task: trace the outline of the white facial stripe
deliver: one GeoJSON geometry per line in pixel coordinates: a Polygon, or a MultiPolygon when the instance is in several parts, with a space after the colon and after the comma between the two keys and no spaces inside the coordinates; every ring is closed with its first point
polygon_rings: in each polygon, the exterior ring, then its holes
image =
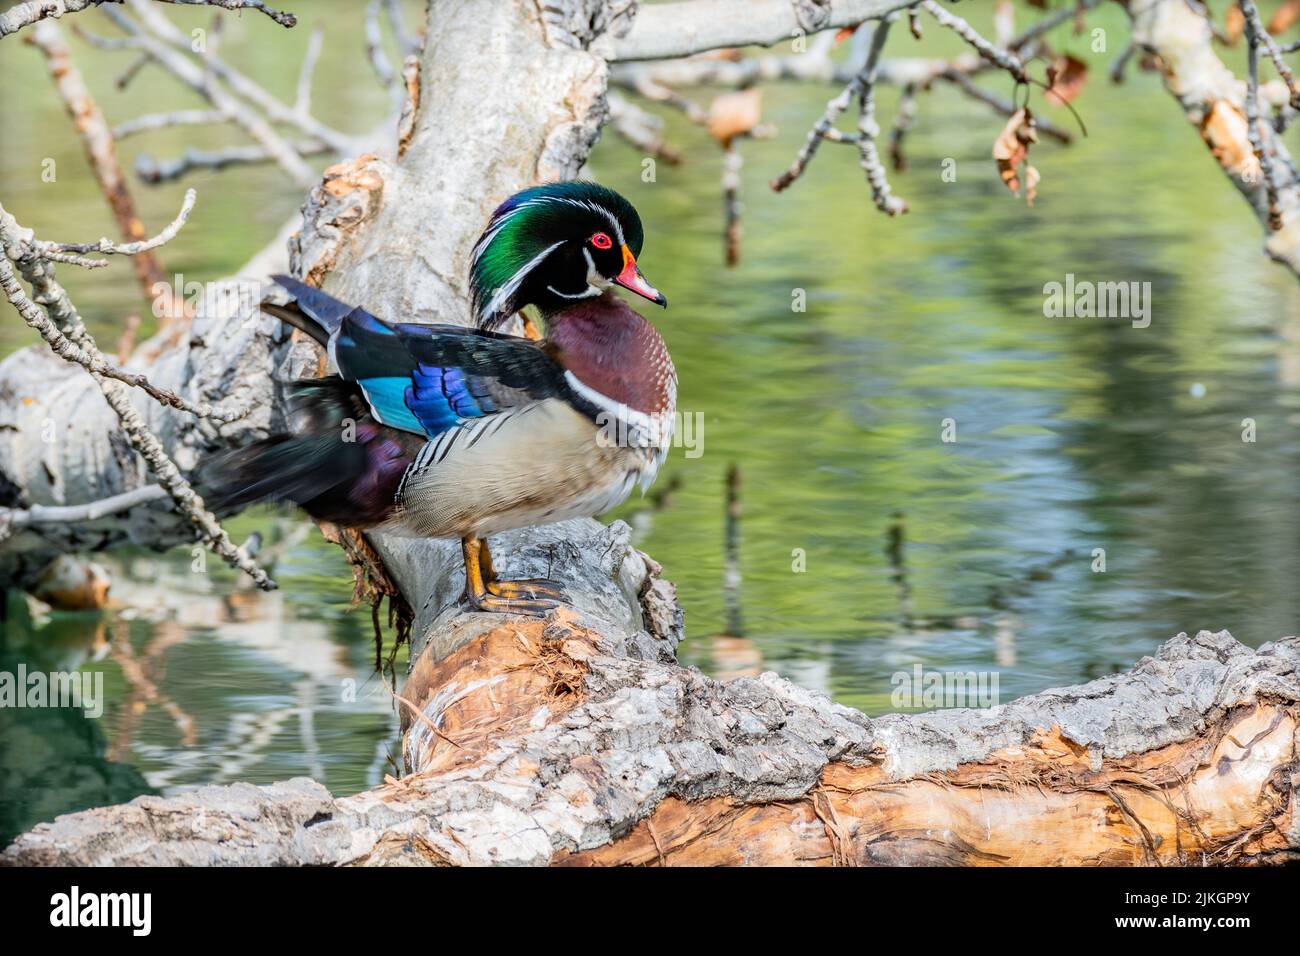
{"type": "Polygon", "coordinates": [[[589,250],[584,247],[582,251],[588,263],[587,287],[584,291],[574,294],[565,293],[548,284],[547,289],[558,296],[568,299],[579,299],[601,295],[603,291],[610,284],[598,271],[589,250]]]}
{"type": "Polygon", "coordinates": [[[517,290],[529,273],[541,263],[546,257],[563,243],[563,241],[553,244],[537,255],[514,274],[506,284],[495,291],[483,311],[483,319],[496,313],[517,290]]]}
{"type": "Polygon", "coordinates": [[[492,241],[507,222],[524,209],[547,203],[561,203],[588,210],[605,218],[615,232],[619,246],[626,242],[621,225],[616,217],[606,208],[588,200],[576,200],[565,197],[539,196],[519,204],[491,223],[472,251],[472,260],[477,260],[485,248],[492,241]]]}
{"type": "Polygon", "coordinates": [[[566,299],[581,299],[596,296],[601,294],[602,290],[591,286],[582,292],[574,294],[565,293],[548,284],[547,289],[554,294],[566,299]]]}
{"type": "Polygon", "coordinates": [[[625,241],[621,225],[615,216],[608,210],[598,204],[584,200],[574,200],[556,197],[548,201],[563,202],[581,208],[585,208],[602,216],[609,222],[616,234],[618,244],[621,248],[625,241]]]}

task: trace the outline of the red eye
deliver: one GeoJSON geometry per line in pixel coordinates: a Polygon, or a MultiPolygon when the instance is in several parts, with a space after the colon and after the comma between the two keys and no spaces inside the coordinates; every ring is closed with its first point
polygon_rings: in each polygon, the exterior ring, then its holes
{"type": "Polygon", "coordinates": [[[612,239],[605,233],[601,232],[593,235],[590,240],[593,246],[602,250],[607,250],[612,248],[612,239]]]}

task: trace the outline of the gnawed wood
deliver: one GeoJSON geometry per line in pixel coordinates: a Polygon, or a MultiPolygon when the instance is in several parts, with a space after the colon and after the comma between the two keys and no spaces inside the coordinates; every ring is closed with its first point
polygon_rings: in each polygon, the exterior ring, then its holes
{"type": "MultiPolygon", "coordinates": [[[[528,623],[463,612],[455,544],[371,537],[371,545],[416,615],[417,662],[404,688],[406,777],[354,796],[335,798],[311,781],[214,787],[61,817],[22,836],[0,856],[8,864],[238,863],[358,865],[751,862],[1270,862],[1296,857],[1300,844],[1294,813],[1299,642],[1290,638],[1252,652],[1224,633],[1177,637],[1126,673],[983,710],[869,718],[770,674],[720,683],[675,663],[682,615],[656,565],[630,545],[628,527],[586,520],[500,536],[492,542],[505,576],[560,578],[573,598],[575,616],[528,623]],[[1015,842],[1030,833],[1051,837],[1032,848],[1015,842]]],[[[386,316],[464,322],[467,251],[491,206],[517,188],[580,170],[603,117],[606,64],[600,56],[601,20],[580,16],[591,0],[551,0],[546,10],[570,9],[574,17],[544,19],[532,0],[432,0],[419,104],[404,155],[341,165],[314,194],[294,246],[298,266],[341,296],[386,316]]],[[[0,363],[0,502],[61,504],[101,497],[139,483],[137,463],[115,452],[97,399],[74,374],[52,368],[39,352],[0,363]],[[45,449],[32,438],[44,417],[78,428],[77,438],[45,449]]],[[[254,414],[232,425],[192,424],[149,404],[150,423],[186,468],[214,449],[260,437],[279,423],[271,372],[318,365],[311,346],[289,346],[284,332],[244,296],[231,309],[201,309],[184,343],[145,343],[136,359],[189,396],[214,400],[241,388],[256,398],[254,414]]],[[[52,551],[111,544],[125,537],[159,546],[184,538],[171,515],[143,509],[128,525],[24,535],[0,560],[16,579],[28,577],[52,551]]],[[[285,268],[279,250],[249,265],[253,280],[285,268]]]]}
{"type": "Polygon", "coordinates": [[[753,806],[718,797],[695,804],[669,798],[622,840],[594,850],[558,856],[560,865],[784,865],[794,862],[822,865],[961,865],[965,866],[1156,865],[1240,864],[1294,858],[1294,809],[1289,779],[1297,767],[1297,705],[1258,702],[1231,710],[1197,737],[1122,759],[1107,759],[1095,770],[1086,752],[1054,728],[1038,733],[1027,746],[1002,749],[983,761],[901,782],[891,781],[881,768],[831,763],[805,798],[753,806]]]}
{"type": "Polygon", "coordinates": [[[270,788],[218,788],[66,816],[32,830],[0,855],[3,863],[279,862],[348,865],[672,865],[703,864],[790,865],[1078,865],[1275,863],[1300,859],[1300,832],[1293,812],[1300,771],[1297,732],[1300,716],[1300,640],[1289,638],[1252,651],[1224,632],[1177,636],[1130,671],[1075,687],[1046,691],[1000,707],[869,718],[770,674],[721,683],[672,664],[669,646],[642,660],[563,613],[548,621],[494,622],[442,657],[420,662],[402,694],[421,711],[406,735],[410,775],[361,794],[329,801],[306,780],[270,788]],[[213,815],[229,789],[231,810],[213,815]]]}

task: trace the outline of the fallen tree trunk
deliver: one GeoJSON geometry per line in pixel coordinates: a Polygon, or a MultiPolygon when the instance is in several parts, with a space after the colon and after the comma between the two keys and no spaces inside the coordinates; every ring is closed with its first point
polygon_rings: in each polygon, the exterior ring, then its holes
{"type": "MultiPolygon", "coordinates": [[[[675,664],[682,614],[655,563],[631,547],[627,526],[585,520],[501,536],[492,543],[505,576],[561,578],[575,606],[542,623],[464,612],[455,601],[463,585],[454,544],[375,537],[355,545],[414,612],[411,676],[403,689],[407,777],[375,790],[338,800],[312,781],[218,787],[69,815],[19,838],[0,858],[7,863],[789,863],[1227,863],[1292,859],[1300,848],[1294,813],[1299,644],[1292,638],[1252,652],[1225,634],[1176,638],[1131,672],[992,709],[870,719],[771,675],[721,684],[675,664]]],[[[383,316],[459,322],[469,315],[463,270],[475,234],[496,201],[532,181],[571,176],[580,169],[605,117],[602,45],[627,43],[632,5],[552,0],[542,9],[526,0],[432,0],[419,82],[419,109],[398,157],[367,156],[332,168],[309,198],[290,252],[295,272],[383,316]]],[[[139,463],[115,442],[112,416],[88,376],[39,352],[0,365],[0,505],[65,504],[128,491],[146,481],[139,463]],[[66,430],[54,444],[37,439],[47,418],[66,430]]],[[[317,369],[320,357],[308,342],[288,347],[283,331],[246,296],[204,303],[191,329],[148,343],[135,354],[155,382],[196,401],[216,401],[236,391],[252,397],[255,413],[228,426],[186,417],[139,398],[152,426],[184,469],[204,453],[262,436],[279,421],[271,378],[317,369]]],[[[129,540],[160,546],[186,540],[184,524],[155,504],[90,527],[33,526],[15,535],[0,554],[0,569],[23,582],[53,553],[129,540]]],[[[259,278],[272,268],[264,259],[246,271],[259,278]]]]}
{"type": "Polygon", "coordinates": [[[208,787],[169,798],[141,797],[125,805],[63,816],[22,836],[0,856],[5,864],[662,865],[710,864],[1185,865],[1272,863],[1300,859],[1295,801],[1300,772],[1300,642],[1293,638],[1250,651],[1226,633],[1177,636],[1129,672],[1028,697],[1001,707],[870,718],[769,674],[722,684],[671,662],[671,638],[652,639],[640,648],[663,659],[640,659],[563,615],[548,622],[480,622],[447,657],[420,661],[403,692],[421,711],[406,739],[413,774],[357,796],[334,799],[318,784],[302,779],[267,787],[208,787]]]}

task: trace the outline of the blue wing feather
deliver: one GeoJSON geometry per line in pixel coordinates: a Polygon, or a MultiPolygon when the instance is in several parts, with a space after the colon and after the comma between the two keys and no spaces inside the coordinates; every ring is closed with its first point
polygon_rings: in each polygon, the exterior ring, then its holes
{"type": "Polygon", "coordinates": [[[358,383],[377,420],[391,427],[433,438],[474,419],[502,411],[502,394],[509,392],[537,398],[560,394],[564,388],[563,370],[533,342],[456,327],[388,323],[357,307],[343,316],[330,343],[330,355],[344,378],[358,383]]]}
{"type": "Polygon", "coordinates": [[[477,418],[496,411],[496,406],[481,389],[477,395],[469,377],[460,368],[447,368],[418,364],[410,373],[410,382],[404,393],[405,405],[419,421],[428,435],[432,437],[470,418],[477,418]]]}
{"type": "Polygon", "coordinates": [[[411,380],[406,376],[385,376],[357,380],[368,403],[376,418],[382,423],[402,430],[433,435],[457,423],[453,421],[435,432],[429,431],[421,417],[407,404],[406,393],[411,380]]]}

